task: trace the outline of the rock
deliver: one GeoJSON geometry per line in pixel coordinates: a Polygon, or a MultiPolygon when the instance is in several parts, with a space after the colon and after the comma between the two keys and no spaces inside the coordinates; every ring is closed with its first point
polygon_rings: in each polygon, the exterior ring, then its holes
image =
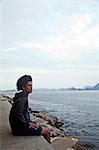
{"type": "Polygon", "coordinates": [[[49,123],[48,122],[43,120],[42,118],[37,117],[33,120],[36,122],[40,124],[41,125],[49,123]]]}
{"type": "Polygon", "coordinates": [[[33,112],[32,114],[37,117],[41,118],[49,122],[47,123],[50,124],[52,126],[57,127],[55,128],[59,128],[64,124],[62,122],[58,121],[58,118],[47,114],[48,113],[40,112],[33,112]]]}
{"type": "Polygon", "coordinates": [[[45,113],[41,112],[37,113],[34,113],[34,116],[41,118],[43,118],[45,121],[47,119],[47,115],[45,113]]]}
{"type": "Polygon", "coordinates": [[[90,149],[88,148],[93,149],[93,147],[89,148],[91,147],[84,144],[82,144],[78,142],[72,147],[76,150],[88,150],[90,149]]]}
{"type": "Polygon", "coordinates": [[[78,139],[69,137],[56,137],[52,139],[51,143],[52,147],[56,150],[67,150],[67,148],[72,148],[78,141],[78,139]]]}
{"type": "Polygon", "coordinates": [[[59,128],[65,124],[61,122],[56,122],[55,125],[58,129],[59,128]]]}
{"type": "Polygon", "coordinates": [[[47,116],[46,120],[50,123],[49,124],[55,127],[57,122],[58,122],[58,118],[56,117],[51,116],[47,116]]]}
{"type": "Polygon", "coordinates": [[[65,137],[64,131],[63,133],[61,130],[60,130],[56,128],[53,128],[55,129],[51,132],[51,136],[54,137],[65,137]]]}
{"type": "Polygon", "coordinates": [[[7,101],[7,99],[2,95],[0,95],[0,101],[7,101]]]}
{"type": "Polygon", "coordinates": [[[12,98],[9,97],[5,95],[1,94],[0,97],[1,101],[4,100],[2,101],[6,101],[6,100],[10,102],[12,105],[13,103],[13,102],[12,98]]]}
{"type": "Polygon", "coordinates": [[[76,150],[73,148],[66,148],[66,150],[76,150]]]}
{"type": "Polygon", "coordinates": [[[64,130],[61,126],[59,129],[64,132],[64,130]]]}

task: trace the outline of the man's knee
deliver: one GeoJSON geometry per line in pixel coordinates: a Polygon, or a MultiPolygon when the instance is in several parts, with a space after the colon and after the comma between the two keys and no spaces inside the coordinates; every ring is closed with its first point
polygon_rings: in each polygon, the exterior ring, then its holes
{"type": "Polygon", "coordinates": [[[43,126],[42,131],[42,135],[49,134],[50,136],[50,130],[48,128],[44,128],[43,126]]]}

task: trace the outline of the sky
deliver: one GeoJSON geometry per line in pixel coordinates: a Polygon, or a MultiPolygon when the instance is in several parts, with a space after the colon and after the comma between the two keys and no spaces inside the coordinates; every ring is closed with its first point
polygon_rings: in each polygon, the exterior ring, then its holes
{"type": "Polygon", "coordinates": [[[82,87],[86,85],[94,85],[99,82],[99,14],[99,0],[1,0],[0,5],[0,68],[0,90],[15,89],[16,87],[16,82],[19,77],[27,74],[32,76],[33,80],[33,88],[57,88],[78,87],[82,87]]]}

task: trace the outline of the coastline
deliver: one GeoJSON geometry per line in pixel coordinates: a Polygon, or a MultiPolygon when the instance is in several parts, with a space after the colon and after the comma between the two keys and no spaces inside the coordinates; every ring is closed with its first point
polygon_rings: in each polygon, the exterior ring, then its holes
{"type": "MultiPolygon", "coordinates": [[[[67,137],[64,132],[62,127],[63,123],[59,121],[57,117],[52,116],[45,112],[35,111],[34,111],[30,108],[29,107],[30,116],[32,121],[35,121],[45,127],[49,128],[51,132],[51,140],[52,142],[55,138],[59,137],[57,138],[63,137],[63,138],[67,137]]],[[[73,138],[77,140],[76,144],[72,147],[76,150],[88,150],[88,147],[85,145],[80,144],[78,139],[74,137],[70,137],[68,138],[73,138]]],[[[12,105],[13,103],[12,98],[11,98],[8,96],[1,94],[0,95],[0,100],[3,101],[7,101],[12,105]]]]}

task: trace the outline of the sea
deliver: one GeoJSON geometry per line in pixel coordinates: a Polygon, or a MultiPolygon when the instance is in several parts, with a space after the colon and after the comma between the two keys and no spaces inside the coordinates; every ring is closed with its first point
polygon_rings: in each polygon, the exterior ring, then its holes
{"type": "MultiPolygon", "coordinates": [[[[88,146],[88,150],[99,150],[99,90],[85,90],[71,91],[53,90],[34,90],[29,96],[29,106],[35,111],[45,111],[54,116],[58,117],[59,121],[63,122],[64,123],[63,128],[67,136],[71,136],[79,138],[81,143],[86,145],[88,146]]],[[[13,97],[15,93],[15,91],[7,91],[3,93],[7,95],[13,97]]]]}

